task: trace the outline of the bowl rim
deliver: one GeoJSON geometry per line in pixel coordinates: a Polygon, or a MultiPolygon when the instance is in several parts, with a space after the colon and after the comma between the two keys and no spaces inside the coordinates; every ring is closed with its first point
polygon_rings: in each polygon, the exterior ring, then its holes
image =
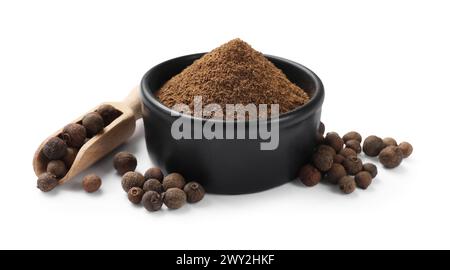
{"type": "MultiPolygon", "coordinates": [[[[146,83],[152,78],[152,74],[158,69],[172,62],[176,62],[190,58],[195,61],[207,53],[197,53],[177,57],[167,60],[156,65],[146,72],[142,78],[140,85],[140,90],[142,99],[142,103],[146,106],[151,106],[157,109],[161,112],[171,117],[184,117],[192,120],[225,123],[250,123],[260,121],[260,119],[242,120],[228,120],[199,118],[192,115],[181,113],[166,106],[158,100],[153,93],[160,89],[150,89],[149,83],[146,83]]],[[[319,77],[310,69],[294,61],[273,55],[265,54],[264,55],[270,62],[273,59],[291,65],[308,75],[313,81],[315,90],[313,95],[307,103],[292,110],[278,115],[276,122],[282,122],[296,120],[302,120],[306,118],[316,110],[323,102],[325,93],[323,84],[319,77]]],[[[273,121],[269,116],[265,121],[269,122],[273,121]]]]}

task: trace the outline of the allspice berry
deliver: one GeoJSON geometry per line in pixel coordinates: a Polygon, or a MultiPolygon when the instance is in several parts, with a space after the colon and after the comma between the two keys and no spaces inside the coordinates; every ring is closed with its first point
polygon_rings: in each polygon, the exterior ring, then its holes
{"type": "Polygon", "coordinates": [[[363,165],[363,170],[369,172],[371,174],[372,178],[375,178],[377,175],[377,166],[375,164],[371,163],[366,163],[364,164],[363,165]]]}
{"type": "Polygon", "coordinates": [[[325,126],[323,122],[320,122],[318,130],[319,133],[323,135],[325,131],[325,126]]]}
{"type": "Polygon", "coordinates": [[[325,144],[326,144],[332,147],[336,152],[337,154],[343,148],[344,142],[342,138],[340,137],[338,133],[334,132],[328,132],[325,137],[325,141],[324,139],[325,144]]]}
{"type": "Polygon", "coordinates": [[[305,185],[309,187],[313,186],[319,183],[322,177],[321,172],[313,166],[311,164],[307,164],[303,166],[302,166],[299,172],[299,178],[301,182],[305,185]]]}
{"type": "Polygon", "coordinates": [[[338,153],[341,155],[345,157],[346,158],[353,156],[357,156],[357,153],[351,148],[344,148],[338,153]]]}
{"type": "Polygon", "coordinates": [[[355,181],[357,186],[362,189],[367,189],[367,188],[372,182],[372,177],[370,173],[366,171],[361,171],[355,175],[355,181]]]}
{"type": "Polygon", "coordinates": [[[102,183],[101,178],[98,176],[94,174],[90,174],[88,175],[87,175],[83,178],[82,183],[83,188],[86,192],[91,193],[96,192],[100,187],[102,183]]]}
{"type": "Polygon", "coordinates": [[[150,191],[155,191],[159,193],[162,193],[163,191],[163,187],[161,183],[158,179],[151,178],[147,180],[146,180],[143,185],[143,189],[145,192],[150,191]]]}
{"type": "Polygon", "coordinates": [[[162,195],[154,191],[149,191],[145,192],[142,198],[142,202],[144,206],[148,211],[152,212],[160,210],[162,206],[163,202],[162,195]]]}
{"type": "Polygon", "coordinates": [[[316,151],[316,152],[327,153],[331,154],[333,156],[337,154],[335,150],[331,146],[323,144],[321,145],[319,145],[316,151]]]}
{"type": "Polygon", "coordinates": [[[330,183],[333,184],[337,184],[340,178],[347,175],[347,173],[345,169],[342,165],[338,163],[334,163],[330,169],[330,170],[327,171],[325,175],[325,179],[330,183]]]}
{"type": "Polygon", "coordinates": [[[352,193],[355,189],[356,188],[356,184],[354,178],[350,176],[344,176],[339,179],[338,184],[340,189],[343,193],[348,194],[352,193]]]}
{"type": "Polygon", "coordinates": [[[76,148],[80,148],[84,143],[87,135],[86,130],[84,126],[76,123],[72,123],[65,126],[60,136],[65,141],[68,146],[76,148]]]}
{"type": "Polygon", "coordinates": [[[324,142],[324,138],[323,134],[322,134],[318,132],[316,132],[315,142],[317,146],[318,145],[325,143],[324,142]]]}
{"type": "Polygon", "coordinates": [[[104,122],[105,127],[106,126],[108,125],[121,115],[122,113],[111,105],[109,104],[103,104],[97,108],[96,112],[99,113],[102,118],[104,122]]]}
{"type": "Polygon", "coordinates": [[[67,151],[67,146],[65,142],[61,139],[57,137],[51,137],[45,144],[42,149],[44,155],[50,160],[55,160],[62,159],[65,155],[67,151]]]}
{"type": "Polygon", "coordinates": [[[357,154],[361,153],[361,145],[359,141],[355,140],[347,140],[345,144],[347,148],[353,149],[357,154]]]}
{"type": "Polygon", "coordinates": [[[186,194],[187,200],[187,202],[192,203],[194,203],[198,202],[204,198],[205,192],[204,188],[197,182],[193,181],[191,181],[186,184],[183,189],[186,194]]]}
{"type": "Polygon", "coordinates": [[[51,174],[55,176],[56,176],[57,179],[59,179],[66,175],[67,171],[67,169],[65,163],[61,160],[51,160],[47,165],[46,171],[51,174]]]}
{"type": "Polygon", "coordinates": [[[186,203],[187,199],[186,193],[182,190],[178,188],[168,188],[164,194],[163,199],[165,205],[170,209],[176,209],[180,208],[186,203]]]}
{"type": "Polygon", "coordinates": [[[136,157],[132,154],[128,152],[119,152],[114,156],[113,163],[114,167],[119,175],[122,175],[130,171],[134,171],[137,165],[137,161],[136,157]]]}
{"type": "Polygon", "coordinates": [[[153,168],[149,168],[145,173],[144,176],[146,180],[151,179],[156,179],[162,182],[164,177],[163,173],[160,168],[154,167],[153,168]]]}
{"type": "Polygon", "coordinates": [[[313,154],[312,158],[312,162],[316,168],[323,172],[324,172],[328,171],[331,167],[333,163],[333,155],[328,152],[317,152],[313,154]]]}
{"type": "Polygon", "coordinates": [[[346,143],[350,140],[355,140],[359,142],[360,144],[362,141],[362,137],[359,132],[353,131],[349,131],[351,132],[346,133],[343,137],[344,142],[346,143]]]}
{"type": "Polygon", "coordinates": [[[403,158],[407,158],[408,157],[412,154],[413,150],[413,146],[410,143],[406,142],[401,142],[403,143],[400,143],[398,147],[399,147],[402,152],[403,156],[403,158]]]}
{"type": "Polygon", "coordinates": [[[85,115],[82,120],[82,124],[85,128],[89,137],[91,137],[99,133],[104,127],[104,123],[103,119],[99,113],[95,112],[92,112],[85,115]]]}
{"type": "Polygon", "coordinates": [[[384,165],[387,168],[394,168],[400,165],[401,162],[403,158],[403,154],[400,148],[401,147],[393,146],[388,146],[381,151],[378,158],[379,158],[380,163],[384,165]]]}
{"type": "Polygon", "coordinates": [[[40,175],[39,176],[37,182],[37,189],[38,187],[41,191],[46,192],[50,191],[55,188],[58,184],[58,182],[57,177],[52,174],[48,173],[44,173],[40,175]]]}
{"type": "Polygon", "coordinates": [[[127,196],[130,202],[134,203],[132,204],[137,204],[141,203],[144,193],[143,189],[142,189],[138,187],[133,187],[128,191],[127,196]]]}
{"type": "Polygon", "coordinates": [[[69,168],[71,167],[73,163],[76,158],[78,151],[77,149],[70,147],[68,147],[66,153],[66,154],[63,159],[67,168],[69,168]]]}
{"type": "Polygon", "coordinates": [[[376,136],[372,135],[371,135],[364,140],[363,146],[363,150],[366,155],[373,157],[377,156],[385,146],[385,145],[382,139],[376,136]]]}
{"type": "Polygon", "coordinates": [[[176,188],[183,189],[183,188],[185,184],[185,180],[183,176],[181,174],[177,173],[171,173],[164,177],[162,184],[163,185],[163,189],[167,191],[168,189],[172,188],[176,188]]]}
{"type": "Polygon", "coordinates": [[[383,143],[385,144],[385,147],[390,146],[397,146],[397,142],[394,138],[388,137],[387,137],[383,139],[383,143]]]}
{"type": "Polygon", "coordinates": [[[133,187],[137,187],[142,188],[144,184],[145,180],[143,175],[137,172],[131,171],[129,171],[123,175],[121,183],[123,188],[125,192],[127,192],[133,187]]]}
{"type": "Polygon", "coordinates": [[[363,166],[362,163],[361,159],[360,159],[355,156],[350,156],[344,160],[342,164],[346,170],[348,174],[353,175],[354,175],[361,171],[363,166]]]}
{"type": "Polygon", "coordinates": [[[333,159],[334,163],[337,163],[342,164],[342,163],[345,159],[345,157],[339,154],[335,155],[333,159]]]}

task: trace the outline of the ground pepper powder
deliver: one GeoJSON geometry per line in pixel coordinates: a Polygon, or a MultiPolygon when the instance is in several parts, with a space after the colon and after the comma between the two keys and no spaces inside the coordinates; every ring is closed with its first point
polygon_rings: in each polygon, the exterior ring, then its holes
{"type": "Polygon", "coordinates": [[[234,39],[206,54],[165,83],[156,94],[160,101],[168,107],[172,107],[176,104],[187,104],[193,112],[194,96],[202,96],[203,106],[214,103],[219,104],[225,111],[225,104],[269,104],[279,104],[279,113],[285,113],[305,104],[309,99],[308,94],[298,86],[289,81],[285,74],[271,62],[261,53],[255,50],[247,43],[239,39],[234,39]]]}

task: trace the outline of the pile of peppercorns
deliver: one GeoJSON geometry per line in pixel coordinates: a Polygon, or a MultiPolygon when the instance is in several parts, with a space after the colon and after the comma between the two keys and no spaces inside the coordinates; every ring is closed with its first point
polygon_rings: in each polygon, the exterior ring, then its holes
{"type": "MultiPolygon", "coordinates": [[[[77,123],[72,123],[65,126],[60,134],[49,139],[42,148],[42,155],[46,162],[46,172],[38,176],[37,187],[42,191],[47,192],[53,189],[58,185],[58,181],[65,176],[72,165],[80,148],[91,138],[100,133],[108,125],[123,113],[110,105],[104,104],[99,107],[96,111],[87,114],[77,123]]],[[[101,179],[97,176],[93,174],[84,177],[82,183],[84,189],[88,192],[95,192],[101,185],[101,179]]]]}
{"type": "Polygon", "coordinates": [[[325,125],[321,123],[316,137],[318,144],[309,164],[304,165],[299,172],[299,178],[304,185],[309,186],[313,186],[319,183],[322,179],[332,184],[338,185],[341,191],[346,194],[350,194],[358,187],[366,190],[378,173],[376,165],[372,163],[365,163],[364,165],[358,155],[362,152],[371,157],[377,157],[382,165],[386,168],[394,168],[400,165],[403,159],[409,157],[413,150],[412,145],[407,142],[397,143],[395,139],[389,137],[382,139],[373,135],[366,137],[361,148],[362,137],[358,132],[354,131],[349,132],[341,138],[337,132],[328,132],[324,138],[325,129],[325,125]]]}
{"type": "Polygon", "coordinates": [[[178,173],[170,173],[164,177],[163,172],[158,168],[151,168],[146,171],[144,175],[135,171],[137,164],[137,159],[131,153],[125,152],[119,152],[114,157],[114,167],[119,175],[122,175],[122,187],[127,194],[129,201],[136,205],[142,203],[146,209],[151,212],[160,210],[164,203],[170,209],[178,209],[187,203],[195,203],[203,199],[205,192],[204,188],[199,183],[192,181],[187,183],[183,176],[178,173]]]}

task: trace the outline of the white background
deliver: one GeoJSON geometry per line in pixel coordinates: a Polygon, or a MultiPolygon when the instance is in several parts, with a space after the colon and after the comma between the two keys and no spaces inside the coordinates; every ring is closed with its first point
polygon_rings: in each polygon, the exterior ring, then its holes
{"type": "MultiPolygon", "coordinates": [[[[448,1],[271,1],[62,1],[0,1],[0,99],[1,105],[0,248],[33,249],[290,249],[381,249],[450,248],[450,197],[448,125],[449,106],[450,8],[448,1]],[[41,141],[71,120],[102,102],[121,100],[149,68],[167,59],[186,54],[208,51],[235,37],[241,37],[259,51],[288,58],[306,65],[321,77],[327,91],[322,118],[328,129],[342,133],[354,129],[366,136],[372,134],[410,141],[415,147],[413,155],[395,170],[380,169],[379,175],[367,191],[358,190],[347,197],[333,187],[321,184],[311,189],[297,183],[290,183],[261,193],[236,196],[207,195],[198,205],[189,205],[180,210],[150,213],[129,203],[113,170],[110,155],[88,170],[103,177],[101,192],[88,194],[81,190],[79,177],[47,194],[36,189],[36,179],[31,164],[33,153],[41,141]]],[[[142,172],[151,165],[145,149],[142,125],[139,121],[136,134],[118,150],[129,150],[136,154],[139,161],[138,170],[142,172]]]]}

